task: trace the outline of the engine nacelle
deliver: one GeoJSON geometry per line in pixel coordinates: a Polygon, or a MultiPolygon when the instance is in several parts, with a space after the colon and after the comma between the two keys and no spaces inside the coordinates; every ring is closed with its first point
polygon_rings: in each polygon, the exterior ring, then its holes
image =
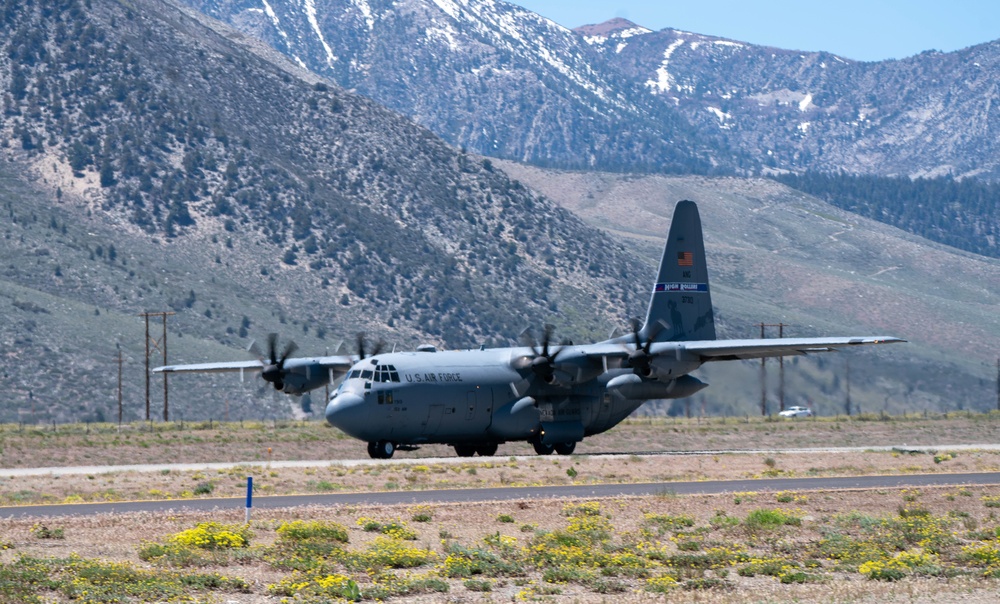
{"type": "Polygon", "coordinates": [[[281,391],[287,394],[296,395],[301,394],[322,387],[330,382],[330,378],[329,371],[318,363],[314,363],[306,365],[298,366],[292,369],[287,369],[283,372],[282,379],[282,386],[281,391]]]}
{"type": "Polygon", "coordinates": [[[685,375],[669,381],[645,380],[636,374],[625,374],[611,379],[605,388],[610,392],[616,392],[627,399],[643,400],[684,398],[693,395],[709,385],[689,375],[685,375]]]}
{"type": "Polygon", "coordinates": [[[682,349],[678,349],[676,354],[672,355],[661,355],[654,358],[650,363],[650,375],[646,377],[653,377],[665,383],[674,379],[678,376],[684,376],[697,369],[702,365],[701,360],[687,353],[682,349]]]}

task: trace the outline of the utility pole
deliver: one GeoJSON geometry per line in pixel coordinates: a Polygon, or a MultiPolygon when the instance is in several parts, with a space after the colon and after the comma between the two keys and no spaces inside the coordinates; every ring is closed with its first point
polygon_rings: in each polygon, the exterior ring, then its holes
{"type": "MultiPolygon", "coordinates": [[[[784,375],[783,356],[779,356],[779,404],[780,408],[779,411],[785,411],[785,384],[784,375]]],[[[785,325],[784,323],[778,323],[779,331],[779,338],[783,338],[783,329],[785,325]]]]}
{"type": "Polygon", "coordinates": [[[850,367],[849,358],[845,357],[846,371],[846,392],[845,407],[846,415],[850,416],[852,412],[852,406],[850,390],[850,367]]]}
{"type": "MultiPolygon", "coordinates": [[[[761,368],[760,372],[761,388],[761,416],[767,416],[767,405],[766,400],[767,396],[766,381],[766,357],[761,359],[761,368]]],[[[780,411],[785,410],[784,389],[784,376],[783,357],[779,356],[779,399],[780,411]]],[[[783,323],[773,324],[766,324],[762,322],[756,325],[760,328],[760,339],[766,338],[765,332],[765,328],[770,327],[779,327],[779,338],[783,338],[783,328],[787,325],[783,323]]]]}
{"type": "Polygon", "coordinates": [[[123,409],[122,382],[123,364],[124,358],[120,347],[120,343],[116,343],[117,353],[116,359],[118,367],[118,387],[117,391],[118,409],[118,424],[120,429],[123,419],[123,409]]]}
{"type": "MultiPolygon", "coordinates": [[[[760,408],[762,416],[767,416],[767,411],[766,398],[767,394],[766,383],[766,358],[762,356],[761,360],[760,377],[761,391],[760,408]]],[[[765,339],[765,329],[766,325],[762,322],[759,324],[760,330],[760,338],[765,339]]]]}
{"type": "MultiPolygon", "coordinates": [[[[167,316],[174,315],[174,312],[146,312],[138,315],[145,318],[146,334],[146,354],[145,358],[146,370],[146,420],[150,420],[150,357],[154,349],[162,351],[163,364],[167,365],[167,316]],[[149,319],[152,316],[162,317],[162,339],[155,339],[151,337],[149,329],[149,319]]],[[[163,373],[164,394],[163,405],[163,421],[169,421],[168,390],[167,374],[163,373]]]]}

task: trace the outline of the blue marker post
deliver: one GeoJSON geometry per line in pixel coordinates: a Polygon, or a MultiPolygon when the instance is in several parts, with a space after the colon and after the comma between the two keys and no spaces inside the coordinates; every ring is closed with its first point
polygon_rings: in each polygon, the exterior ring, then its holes
{"type": "Polygon", "coordinates": [[[246,511],[245,516],[245,521],[248,525],[250,521],[252,503],[253,481],[252,476],[248,476],[247,479],[246,511]]]}

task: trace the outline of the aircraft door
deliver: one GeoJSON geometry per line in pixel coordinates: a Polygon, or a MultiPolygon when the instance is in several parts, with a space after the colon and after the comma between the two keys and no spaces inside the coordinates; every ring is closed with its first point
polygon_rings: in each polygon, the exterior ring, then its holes
{"type": "Polygon", "coordinates": [[[466,420],[469,421],[473,420],[475,416],[478,404],[477,395],[476,391],[471,391],[467,393],[467,411],[466,420]]]}
{"type": "Polygon", "coordinates": [[[444,412],[444,405],[439,404],[429,405],[428,415],[423,423],[422,430],[424,436],[432,436],[438,432],[444,412]]]}
{"type": "Polygon", "coordinates": [[[492,417],[493,397],[491,388],[478,388],[475,390],[467,391],[466,402],[466,412],[465,416],[466,424],[466,430],[477,432],[486,430],[490,423],[492,417]]]}

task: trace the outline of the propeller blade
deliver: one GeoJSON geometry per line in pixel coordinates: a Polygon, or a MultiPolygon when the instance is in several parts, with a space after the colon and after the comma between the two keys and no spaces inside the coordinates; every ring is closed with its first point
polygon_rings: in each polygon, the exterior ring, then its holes
{"type": "Polygon", "coordinates": [[[359,360],[368,357],[375,356],[384,350],[387,344],[383,339],[379,339],[375,344],[373,348],[370,352],[367,352],[365,348],[366,340],[364,334],[359,332],[356,338],[356,344],[359,360]]]}
{"type": "Polygon", "coordinates": [[[291,354],[298,349],[297,345],[294,341],[290,340],[286,345],[282,355],[278,362],[278,366],[282,367],[291,354]]]}
{"type": "Polygon", "coordinates": [[[267,340],[268,344],[268,357],[272,365],[277,364],[277,356],[276,352],[277,338],[278,334],[273,332],[268,334],[267,340]]]}

